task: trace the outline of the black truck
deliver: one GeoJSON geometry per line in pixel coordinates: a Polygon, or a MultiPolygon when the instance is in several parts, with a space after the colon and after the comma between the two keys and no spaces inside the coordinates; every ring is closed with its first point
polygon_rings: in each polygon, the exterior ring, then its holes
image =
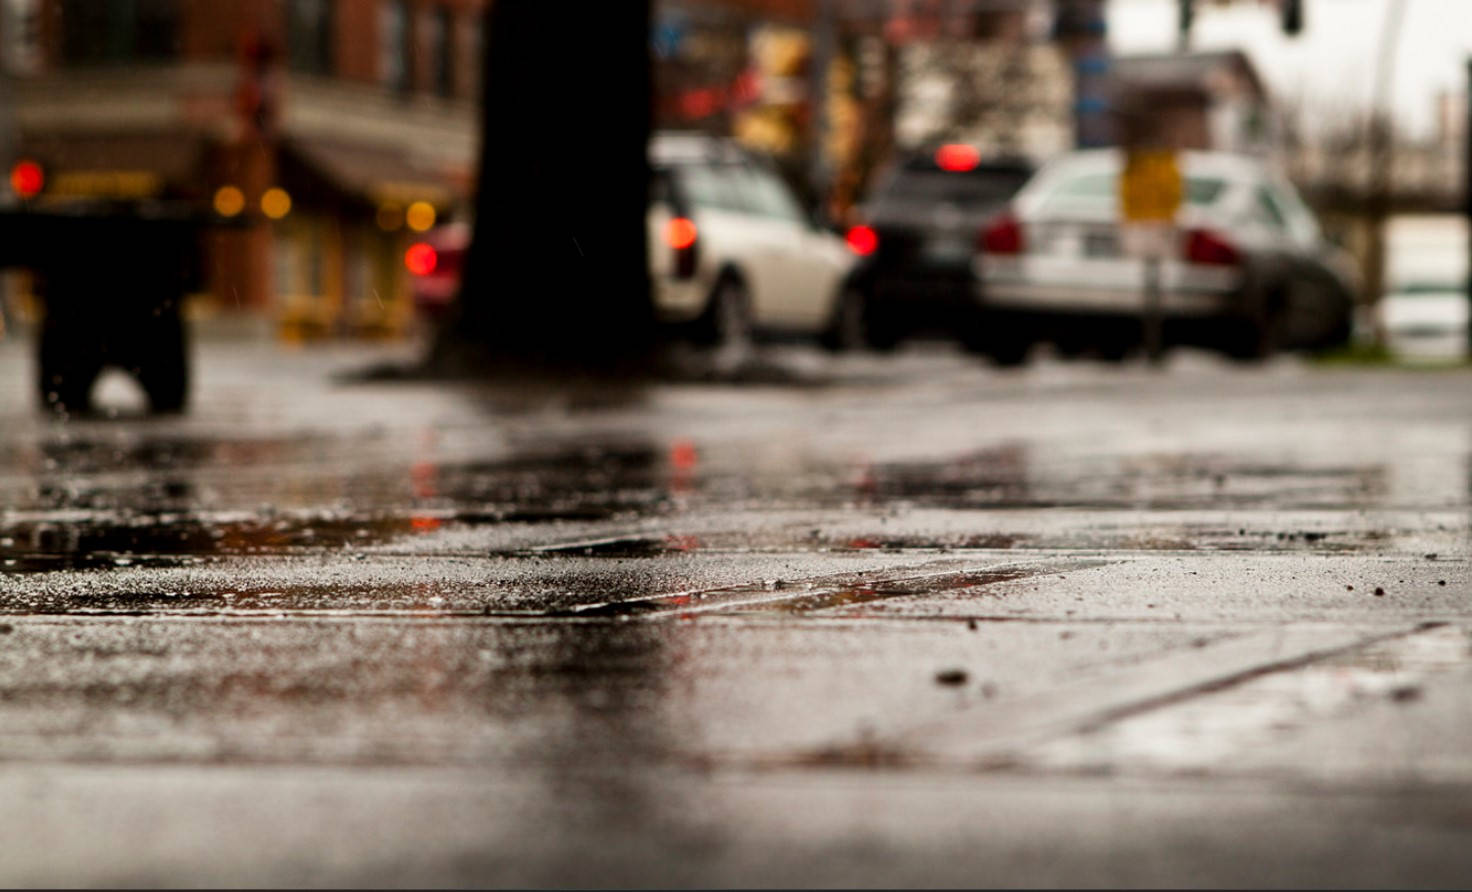
{"type": "Polygon", "coordinates": [[[200,287],[202,278],[201,241],[206,228],[226,222],[188,202],[143,198],[63,198],[46,195],[38,163],[26,160],[12,168],[13,199],[0,208],[0,267],[26,269],[34,274],[34,291],[45,307],[38,339],[38,394],[46,406],[69,415],[91,410],[90,392],[103,369],[115,366],[136,378],[155,413],[182,412],[189,393],[189,354],[182,308],[184,296],[200,287]]]}

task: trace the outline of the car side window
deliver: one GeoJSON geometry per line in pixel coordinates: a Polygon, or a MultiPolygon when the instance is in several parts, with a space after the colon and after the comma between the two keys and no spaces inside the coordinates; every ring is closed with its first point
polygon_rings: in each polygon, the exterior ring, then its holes
{"type": "Polygon", "coordinates": [[[1305,248],[1312,248],[1318,245],[1321,240],[1321,232],[1317,221],[1313,213],[1303,202],[1291,185],[1283,182],[1274,186],[1271,190],[1287,219],[1287,226],[1295,241],[1305,248]]]}
{"type": "Polygon", "coordinates": [[[1254,221],[1278,230],[1287,230],[1287,217],[1278,198],[1266,187],[1258,187],[1255,191],[1254,203],[1251,214],[1254,221]]]}
{"type": "Polygon", "coordinates": [[[742,200],[742,190],[731,165],[713,165],[691,164],[681,166],[679,179],[680,193],[696,207],[735,212],[747,212],[746,202],[742,200]]]}
{"type": "Polygon", "coordinates": [[[805,221],[805,216],[800,207],[784,183],[771,173],[750,167],[747,172],[750,189],[749,197],[753,204],[755,212],[763,216],[788,222],[801,223],[805,221]]]}

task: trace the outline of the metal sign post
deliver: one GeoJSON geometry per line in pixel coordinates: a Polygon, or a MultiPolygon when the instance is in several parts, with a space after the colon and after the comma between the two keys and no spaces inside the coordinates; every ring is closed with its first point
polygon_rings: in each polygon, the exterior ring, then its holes
{"type": "Polygon", "coordinates": [[[1152,364],[1160,364],[1164,354],[1162,295],[1162,265],[1176,242],[1174,221],[1182,199],[1182,180],[1176,154],[1172,149],[1127,149],[1124,168],[1121,174],[1119,204],[1124,246],[1127,253],[1140,258],[1143,264],[1141,321],[1142,337],[1147,357],[1152,364]]]}

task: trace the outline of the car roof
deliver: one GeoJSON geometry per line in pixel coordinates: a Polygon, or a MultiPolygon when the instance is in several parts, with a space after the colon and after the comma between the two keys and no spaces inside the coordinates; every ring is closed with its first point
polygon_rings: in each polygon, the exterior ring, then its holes
{"type": "MultiPolygon", "coordinates": [[[[1214,176],[1235,180],[1262,180],[1270,178],[1266,164],[1253,156],[1217,151],[1186,150],[1179,153],[1183,173],[1192,176],[1214,176]]],[[[1039,178],[1051,178],[1059,174],[1117,173],[1123,165],[1125,152],[1118,148],[1103,148],[1071,151],[1047,163],[1039,178]]]]}
{"type": "Polygon", "coordinates": [[[695,132],[663,131],[654,133],[649,144],[649,158],[653,164],[669,164],[707,162],[732,163],[747,160],[748,154],[733,140],[695,132]]]}

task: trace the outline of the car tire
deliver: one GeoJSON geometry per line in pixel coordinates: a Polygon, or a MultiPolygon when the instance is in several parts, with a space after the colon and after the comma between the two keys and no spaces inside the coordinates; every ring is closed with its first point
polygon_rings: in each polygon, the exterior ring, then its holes
{"type": "Polygon", "coordinates": [[[704,345],[723,350],[737,350],[747,348],[752,342],[752,311],[749,295],[740,281],[730,275],[721,279],[715,287],[698,329],[697,340],[704,345]]]}
{"type": "Polygon", "coordinates": [[[1019,338],[1011,340],[995,343],[988,348],[986,352],[995,366],[1006,368],[1019,367],[1025,365],[1028,359],[1032,345],[1028,340],[1019,338]]]}
{"type": "Polygon", "coordinates": [[[92,343],[83,327],[65,323],[49,314],[41,327],[38,349],[38,389],[42,404],[59,414],[82,414],[91,410],[90,394],[101,370],[98,346],[92,343]]]}
{"type": "Polygon", "coordinates": [[[189,389],[189,368],[184,323],[177,312],[166,312],[155,324],[143,340],[149,348],[136,366],[136,377],[147,395],[152,412],[161,414],[180,412],[185,408],[189,389]]]}
{"type": "Polygon", "coordinates": [[[868,300],[861,290],[849,286],[841,292],[837,300],[832,321],[822,340],[825,347],[833,352],[850,352],[868,349],[871,345],[868,300]]]}
{"type": "Polygon", "coordinates": [[[970,353],[987,357],[997,367],[1016,367],[1026,363],[1033,344],[1031,338],[1019,327],[995,327],[979,320],[967,330],[961,339],[963,347],[970,353]]]}
{"type": "Polygon", "coordinates": [[[1265,361],[1281,348],[1281,311],[1269,306],[1248,317],[1230,321],[1225,348],[1226,355],[1235,360],[1245,362],[1265,361]]]}

